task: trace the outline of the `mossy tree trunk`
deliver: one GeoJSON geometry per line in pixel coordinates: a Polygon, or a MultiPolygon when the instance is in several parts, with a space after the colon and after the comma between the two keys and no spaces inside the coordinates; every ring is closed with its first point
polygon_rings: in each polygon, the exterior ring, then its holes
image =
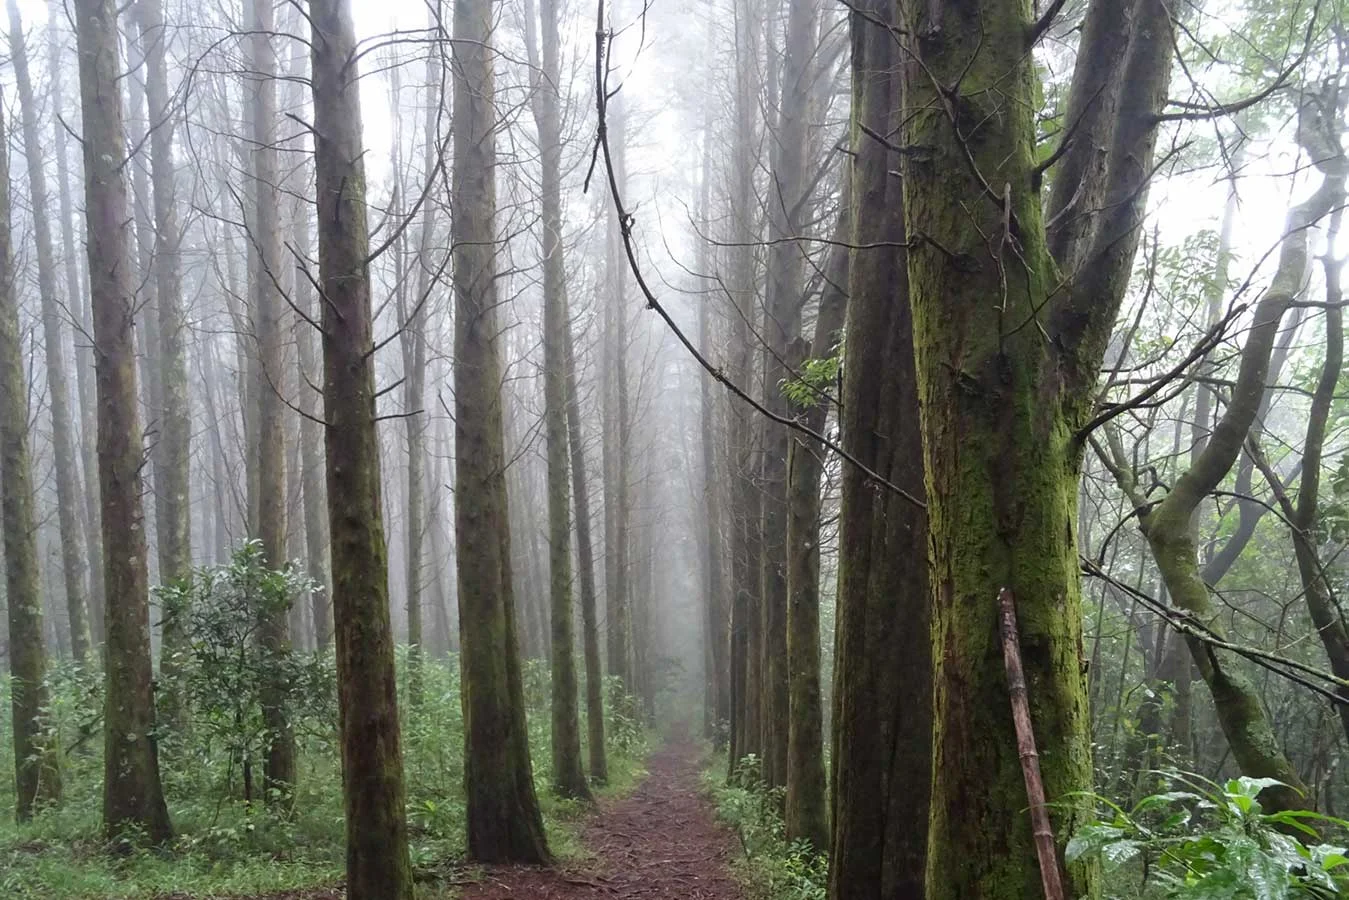
{"type": "MultiPolygon", "coordinates": [[[[85,591],[85,562],[82,536],[78,517],[80,484],[75,447],[75,427],[72,412],[60,304],[57,294],[57,273],[49,216],[50,205],[46,178],[46,158],[39,138],[38,115],[30,74],[23,25],[16,0],[9,0],[11,58],[19,96],[24,154],[28,175],[42,317],[47,394],[50,407],[62,566],[72,655],[80,665],[86,661],[91,641],[85,591]]],[[[67,301],[73,306],[79,299],[72,295],[67,301]]]]}
{"type": "MultiPolygon", "coordinates": [[[[842,468],[831,763],[832,837],[829,894],[831,900],[868,900],[924,896],[931,761],[931,664],[926,515],[902,498],[874,485],[854,466],[842,468]]],[[[849,293],[840,437],[844,447],[875,472],[920,498],[924,491],[923,437],[916,427],[918,401],[904,243],[903,185],[895,176],[896,155],[874,135],[893,134],[901,121],[899,63],[902,51],[881,23],[893,22],[892,8],[876,0],[852,15],[853,124],[852,201],[855,210],[849,243],[861,248],[853,251],[846,284],[849,293]]]]}
{"type": "Polygon", "coordinates": [[[476,861],[541,863],[550,859],[533,782],[516,632],[506,483],[496,268],[495,179],[497,111],[494,105],[492,32],[497,10],[494,0],[460,0],[454,7],[453,59],[455,125],[451,223],[454,252],[455,350],[456,545],[461,636],[462,701],[464,708],[468,855],[476,861]]]}
{"type": "MultiPolygon", "coordinates": [[[[272,0],[251,0],[250,47],[253,80],[250,86],[253,206],[248,235],[254,258],[250,288],[253,320],[258,346],[260,380],[256,382],[257,430],[258,513],[256,531],[268,566],[279,568],[286,563],[285,402],[280,393],[283,384],[284,344],[281,289],[282,253],[280,226],[280,174],[278,165],[276,88],[275,11],[272,0]]],[[[280,669],[273,666],[274,676],[262,687],[262,716],[269,735],[264,770],[267,801],[288,809],[292,806],[296,769],[296,747],[285,698],[288,686],[278,680],[280,669]]],[[[259,639],[267,651],[276,655],[288,652],[290,645],[288,609],[266,613],[259,625],[259,639]]]]}
{"type": "Polygon", "coordinates": [[[135,297],[128,261],[126,154],[119,80],[122,73],[116,25],[116,7],[112,0],[81,0],[75,4],[83,121],[86,234],[96,368],[99,473],[104,554],[106,659],[104,725],[104,827],[109,837],[120,838],[136,829],[154,844],[166,841],[173,835],[161,785],[154,733],[155,713],[151,656],[146,545],[142,501],[143,444],[138,414],[134,335],[135,297]]]}
{"type": "MultiPolygon", "coordinates": [[[[1170,75],[1171,11],[1163,0],[1135,0],[1128,28],[1111,36],[1127,45],[1118,73],[1107,79],[1111,117],[1078,137],[1091,153],[1104,146],[1107,164],[1081,188],[1104,198],[1082,240],[1062,257],[1073,262],[1062,272],[1051,253],[1042,212],[1035,142],[1036,76],[1028,42],[1033,33],[1030,4],[1017,0],[945,5],[901,0],[903,121],[900,129],[908,282],[925,461],[931,570],[934,756],[925,886],[929,899],[1037,895],[1041,888],[997,633],[999,589],[1008,588],[1016,595],[1032,715],[1057,836],[1064,840],[1086,811],[1082,796],[1092,783],[1074,520],[1081,448],[1076,432],[1086,424],[1108,338],[1132,267],[1158,123],[1170,75]]],[[[1069,892],[1082,895],[1095,889],[1092,869],[1072,867],[1069,892]]],[[[1089,5],[1084,35],[1118,3],[1096,0],[1089,5]]]]}
{"type": "MultiPolygon", "coordinates": [[[[58,745],[42,724],[48,703],[47,666],[36,539],[37,531],[28,438],[28,389],[19,320],[11,241],[9,181],[0,178],[0,521],[4,554],[16,799],[16,819],[25,823],[41,805],[60,799],[61,787],[58,745]]],[[[0,119],[0,171],[8,171],[7,139],[4,124],[0,119]]]]}
{"type": "Polygon", "coordinates": [[[387,590],[388,567],[382,519],[379,447],[376,422],[368,237],[356,41],[349,0],[311,0],[308,8],[312,29],[312,73],[319,264],[318,280],[323,296],[324,409],[329,527],[331,539],[334,625],[339,685],[339,717],[347,846],[347,896],[353,900],[412,900],[414,889],[408,847],[393,641],[387,590]]]}
{"type": "Polygon", "coordinates": [[[531,103],[539,138],[541,165],[541,218],[544,279],[543,291],[544,411],[547,471],[548,549],[551,638],[551,743],[554,792],[563,797],[586,799],[591,797],[582,762],[573,616],[569,450],[568,445],[568,346],[570,341],[567,311],[561,192],[562,137],[560,112],[559,11],[557,0],[540,0],[537,27],[533,0],[526,0],[524,9],[527,50],[534,76],[531,103]]]}

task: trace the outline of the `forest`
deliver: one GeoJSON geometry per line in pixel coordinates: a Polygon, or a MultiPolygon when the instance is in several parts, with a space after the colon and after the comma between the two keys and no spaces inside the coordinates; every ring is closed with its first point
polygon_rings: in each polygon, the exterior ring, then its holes
{"type": "Polygon", "coordinates": [[[1005,900],[1325,900],[1349,886],[1349,434],[1342,221],[1349,199],[1349,4],[1340,0],[608,0],[6,0],[0,89],[0,898],[55,900],[1005,900]]]}

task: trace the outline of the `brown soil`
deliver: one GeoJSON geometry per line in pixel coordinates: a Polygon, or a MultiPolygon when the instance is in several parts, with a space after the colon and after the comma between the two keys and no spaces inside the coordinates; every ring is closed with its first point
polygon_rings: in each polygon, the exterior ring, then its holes
{"type": "Polygon", "coordinates": [[[463,900],[671,900],[741,900],[743,891],[727,872],[727,861],[733,850],[733,838],[714,821],[712,811],[698,789],[698,746],[684,740],[666,744],[648,760],[649,775],[631,796],[601,807],[582,827],[583,840],[595,858],[582,865],[558,870],[523,867],[491,867],[480,881],[463,889],[463,900]]]}

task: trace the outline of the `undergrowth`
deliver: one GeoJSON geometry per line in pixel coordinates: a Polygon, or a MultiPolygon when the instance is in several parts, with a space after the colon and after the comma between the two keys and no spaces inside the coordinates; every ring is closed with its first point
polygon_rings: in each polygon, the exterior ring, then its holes
{"type": "Polygon", "coordinates": [[[749,755],[737,764],[735,776],[727,780],[727,761],[724,754],[716,754],[703,774],[704,790],[713,798],[719,819],[732,828],[738,838],[741,854],[732,869],[755,897],[764,900],[824,900],[827,895],[827,857],[813,849],[807,841],[787,841],[782,813],[784,797],[782,788],[769,788],[759,780],[759,760],[749,755]]]}
{"type": "MultiPolygon", "coordinates": [[[[158,739],[161,773],[176,836],[169,846],[150,849],[109,848],[101,834],[103,762],[102,673],[62,664],[50,669],[48,728],[60,743],[64,795],[60,803],[40,811],[31,823],[16,826],[8,680],[0,674],[0,849],[0,899],[104,900],[174,896],[211,897],[244,896],[330,885],[341,880],[345,864],[345,834],[337,726],[335,662],[330,652],[287,662],[302,667],[304,696],[293,697],[291,713],[299,749],[294,815],[284,818],[245,796],[245,764],[256,749],[220,719],[240,716],[237,696],[211,696],[205,684],[190,692],[192,710],[178,727],[161,726],[158,739]]],[[[426,897],[438,896],[436,878],[457,866],[464,856],[463,728],[457,658],[423,659],[420,666],[420,701],[411,702],[407,648],[400,648],[397,660],[410,852],[426,897]]],[[[546,662],[529,660],[523,670],[534,778],[553,854],[566,861],[584,853],[571,823],[585,807],[551,796],[549,677],[546,662]]],[[[642,777],[648,739],[642,725],[617,712],[606,716],[610,783],[597,791],[602,797],[625,793],[642,777]]],[[[630,709],[633,704],[615,701],[616,684],[607,684],[611,710],[630,709]]]]}

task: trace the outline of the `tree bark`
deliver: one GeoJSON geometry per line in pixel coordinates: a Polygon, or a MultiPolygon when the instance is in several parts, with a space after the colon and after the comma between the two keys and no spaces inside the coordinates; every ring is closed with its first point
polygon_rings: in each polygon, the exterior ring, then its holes
{"type": "MultiPolygon", "coordinates": [[[[248,225],[254,260],[250,287],[252,313],[257,340],[261,378],[257,385],[257,425],[258,517],[255,524],[267,566],[278,569],[286,563],[286,537],[285,406],[282,396],[284,353],[280,289],[282,248],[280,230],[280,181],[276,142],[276,92],[277,58],[272,42],[276,28],[273,0],[251,0],[251,57],[252,79],[250,96],[252,135],[253,221],[248,225]]],[[[296,745],[286,706],[287,685],[278,680],[280,671],[273,667],[274,674],[263,686],[261,703],[264,724],[269,733],[264,775],[267,801],[287,810],[292,807],[296,772],[296,745]]],[[[259,624],[259,638],[266,652],[279,655],[290,651],[289,610],[276,610],[265,614],[259,624]]]]}
{"type": "MultiPolygon", "coordinates": [[[[80,446],[84,493],[83,525],[87,550],[88,614],[92,643],[101,648],[104,638],[103,562],[95,434],[97,429],[94,377],[95,362],[90,341],[76,339],[75,354],[81,433],[80,446]]],[[[87,295],[81,285],[77,248],[74,235],[74,218],[68,156],[66,126],[59,113],[54,124],[55,146],[65,290],[70,313],[86,336],[93,332],[87,295]]],[[[62,77],[63,67],[58,39],[57,17],[65,15],[61,4],[51,3],[49,7],[49,68],[53,103],[59,112],[65,111],[62,77]]]]}
{"type": "MultiPolygon", "coordinates": [[[[1018,599],[1036,734],[1044,753],[1043,775],[1058,834],[1070,833],[1092,784],[1074,516],[1081,452],[1078,432],[1089,419],[1103,357],[1134,259],[1158,123],[1170,76],[1172,20],[1165,0],[1139,0],[1130,31],[1114,38],[1128,41],[1116,113],[1111,119],[1102,213],[1094,221],[1080,265],[1065,283],[1048,247],[1034,149],[1035,73],[1027,45],[1029,6],[1016,0],[957,5],[901,0],[905,46],[901,74],[904,117],[896,145],[915,150],[901,155],[909,284],[926,474],[932,613],[934,763],[925,886],[928,899],[1036,895],[1040,881],[996,634],[998,591],[1007,587],[1018,599]]],[[[1094,891],[1094,868],[1074,865],[1067,874],[1071,894],[1094,891]]],[[[1113,4],[1093,0],[1088,19],[1113,4]]]]}
{"type": "MultiPolygon", "coordinates": [[[[793,238],[801,234],[809,187],[805,172],[818,4],[815,0],[791,0],[788,10],[777,124],[773,134],[772,169],[767,201],[770,245],[765,303],[762,363],[765,407],[779,415],[787,414],[789,404],[780,387],[791,375],[785,362],[801,331],[803,253],[793,238]]],[[[785,785],[788,765],[789,695],[787,618],[789,561],[787,461],[789,446],[788,428],[774,423],[764,423],[761,484],[763,512],[761,643],[757,651],[762,661],[761,714],[763,779],[771,788],[785,785]]]]}
{"type": "Polygon", "coordinates": [[[347,845],[347,896],[353,900],[413,900],[414,888],[409,855],[392,635],[387,592],[388,568],[382,520],[370,285],[367,259],[369,252],[356,41],[349,0],[311,0],[313,97],[320,284],[323,293],[324,411],[335,636],[339,685],[339,707],[347,845]]]}
{"type": "MultiPolygon", "coordinates": [[[[876,487],[854,466],[842,467],[831,765],[832,832],[830,900],[867,900],[924,896],[932,749],[932,687],[926,515],[896,495],[876,487]]],[[[886,248],[852,250],[840,419],[842,446],[877,473],[918,497],[925,493],[922,433],[913,426],[919,410],[904,236],[903,185],[893,175],[897,156],[873,135],[893,134],[901,120],[900,47],[878,22],[893,22],[893,13],[884,2],[873,2],[852,15],[853,79],[853,217],[850,243],[859,246],[887,244],[886,248]]]]}
{"type": "Polygon", "coordinates": [[[582,763],[573,615],[568,429],[568,348],[570,341],[567,310],[561,191],[562,140],[560,111],[559,10],[557,0],[540,0],[538,30],[536,35],[534,2],[527,0],[524,7],[526,45],[533,73],[531,104],[538,133],[541,161],[541,199],[542,257],[544,272],[543,298],[544,406],[547,476],[549,590],[551,634],[551,743],[554,792],[563,797],[592,799],[582,763]]]}
{"type": "Polygon", "coordinates": [[[75,5],[83,119],[86,235],[95,349],[98,404],[98,454],[104,546],[107,648],[104,723],[104,826],[110,838],[120,838],[138,828],[152,844],[167,841],[173,833],[161,786],[154,733],[155,717],[151,656],[146,545],[142,505],[143,446],[137,404],[134,333],[135,298],[128,267],[126,157],[119,80],[122,73],[116,25],[116,8],[112,0],[79,0],[75,5]]]}
{"type": "Polygon", "coordinates": [[[491,0],[461,0],[455,5],[453,42],[455,131],[451,221],[454,252],[456,523],[461,639],[462,698],[465,724],[465,780],[468,854],[474,861],[541,863],[550,859],[534,789],[516,635],[506,484],[496,277],[495,172],[497,112],[494,106],[492,33],[497,5],[491,0]]]}
{"type": "MultiPolygon", "coordinates": [[[[57,286],[57,277],[50,223],[44,152],[39,137],[37,114],[22,23],[16,0],[9,0],[11,58],[20,101],[24,153],[28,174],[42,316],[47,390],[50,403],[61,553],[72,656],[78,664],[85,664],[91,641],[85,593],[85,572],[83,542],[78,518],[80,481],[75,452],[75,438],[57,286]]],[[[73,307],[78,298],[73,295],[68,299],[73,307]]]]}
{"type": "MultiPolygon", "coordinates": [[[[820,680],[820,599],[819,595],[821,488],[824,448],[793,435],[789,441],[787,476],[788,480],[788,547],[787,670],[790,674],[785,819],[788,840],[807,839],[813,848],[825,853],[829,846],[823,743],[823,713],[820,680]]],[[[798,365],[808,357],[830,358],[838,351],[839,331],[843,328],[848,299],[849,255],[844,245],[850,241],[853,217],[849,191],[845,189],[834,239],[825,269],[814,336],[809,346],[799,340],[786,359],[798,365]]],[[[810,430],[823,433],[828,413],[828,398],[818,396],[807,409],[790,409],[810,430]]]]}
{"type": "MultiPolygon", "coordinates": [[[[20,328],[11,243],[9,179],[0,177],[0,524],[3,534],[16,798],[16,819],[21,824],[30,820],[37,807],[61,798],[60,755],[55,736],[47,732],[43,722],[48,707],[47,668],[36,535],[32,474],[28,443],[28,390],[20,328]]],[[[8,144],[4,124],[0,119],[0,171],[8,172],[8,144]]]]}
{"type": "MultiPolygon", "coordinates": [[[[159,343],[156,349],[160,395],[158,452],[155,469],[155,495],[159,576],[162,584],[172,584],[189,576],[192,567],[190,505],[191,412],[188,391],[185,338],[186,330],[179,265],[180,226],[178,222],[173,141],[176,113],[171,109],[165,48],[170,36],[164,24],[162,0],[138,0],[136,8],[141,45],[145,54],[147,107],[150,124],[151,175],[153,192],[154,240],[152,263],[156,293],[159,343]]],[[[186,640],[178,623],[165,615],[161,630],[160,680],[165,687],[163,705],[168,721],[177,722],[182,659],[186,640]]]]}

